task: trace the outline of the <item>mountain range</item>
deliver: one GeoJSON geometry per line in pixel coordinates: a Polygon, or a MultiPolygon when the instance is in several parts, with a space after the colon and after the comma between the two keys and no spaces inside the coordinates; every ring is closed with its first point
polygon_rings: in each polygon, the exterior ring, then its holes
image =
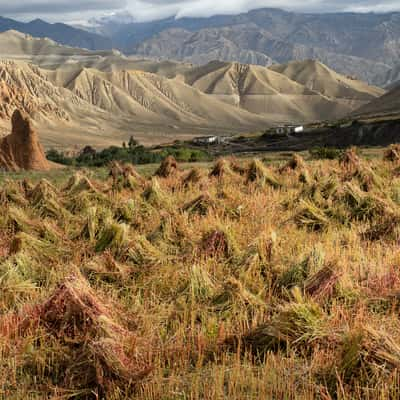
{"type": "Polygon", "coordinates": [[[133,17],[120,15],[92,21],[92,26],[74,27],[63,24],[50,24],[38,19],[27,24],[0,17],[0,31],[15,30],[37,37],[47,37],[61,44],[93,50],[110,50],[114,48],[127,54],[203,65],[213,60],[228,61],[266,66],[285,63],[295,60],[315,59],[342,74],[357,78],[382,87],[393,84],[399,77],[400,61],[400,13],[343,13],[321,14],[297,13],[265,8],[237,15],[215,16],[207,18],[171,18],[142,23],[132,22],[133,17]]]}
{"type": "Polygon", "coordinates": [[[300,123],[341,118],[383,95],[384,90],[355,79],[341,75],[315,60],[300,61],[268,67],[234,62],[213,61],[201,66],[168,61],[158,61],[123,55],[117,51],[95,51],[63,46],[47,38],[37,38],[15,31],[0,32],[0,81],[1,87],[0,128],[6,131],[12,111],[17,107],[28,113],[40,129],[41,138],[47,147],[60,147],[90,144],[99,147],[120,143],[133,134],[144,144],[157,143],[209,134],[232,134],[264,129],[277,124],[300,123]]]}

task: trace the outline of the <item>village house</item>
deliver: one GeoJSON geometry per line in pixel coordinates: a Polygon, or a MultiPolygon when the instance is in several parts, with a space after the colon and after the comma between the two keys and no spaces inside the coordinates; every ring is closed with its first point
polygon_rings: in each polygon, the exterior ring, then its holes
{"type": "Polygon", "coordinates": [[[212,145],[224,143],[231,137],[225,136],[203,136],[201,137],[197,137],[193,138],[192,142],[196,144],[207,145],[212,145]]]}
{"type": "Polygon", "coordinates": [[[277,134],[284,134],[299,133],[304,132],[304,128],[303,126],[293,125],[287,125],[285,126],[279,126],[275,128],[276,135],[277,134]]]}

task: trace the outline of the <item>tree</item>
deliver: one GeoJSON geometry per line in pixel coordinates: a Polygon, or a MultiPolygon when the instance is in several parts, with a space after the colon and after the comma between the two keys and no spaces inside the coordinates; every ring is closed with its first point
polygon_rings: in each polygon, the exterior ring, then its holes
{"type": "Polygon", "coordinates": [[[131,136],[128,143],[129,148],[131,149],[135,148],[139,144],[137,140],[132,136],[131,136]]]}

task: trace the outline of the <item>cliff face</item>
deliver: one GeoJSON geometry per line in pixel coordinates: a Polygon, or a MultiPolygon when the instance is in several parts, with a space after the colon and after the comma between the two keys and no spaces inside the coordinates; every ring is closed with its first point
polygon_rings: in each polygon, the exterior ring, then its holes
{"type": "Polygon", "coordinates": [[[47,160],[43,149],[41,145],[37,134],[32,125],[30,118],[18,109],[12,114],[12,130],[11,134],[7,136],[0,141],[0,168],[8,171],[31,170],[45,171],[51,169],[50,163],[47,160]]]}

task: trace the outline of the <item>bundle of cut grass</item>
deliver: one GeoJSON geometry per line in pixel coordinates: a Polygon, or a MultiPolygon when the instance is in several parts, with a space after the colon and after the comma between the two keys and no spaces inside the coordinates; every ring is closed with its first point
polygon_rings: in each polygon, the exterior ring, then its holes
{"type": "Polygon", "coordinates": [[[160,251],[157,247],[153,246],[146,237],[142,235],[138,235],[132,240],[126,253],[126,257],[127,261],[131,262],[136,265],[140,267],[153,267],[161,265],[164,262],[168,261],[166,255],[160,251]]]}
{"type": "Polygon", "coordinates": [[[340,162],[343,167],[347,170],[350,171],[355,171],[359,168],[361,164],[361,160],[357,154],[357,149],[354,147],[351,148],[345,151],[341,158],[340,162]]]}
{"type": "Polygon", "coordinates": [[[283,173],[289,170],[302,170],[307,169],[307,165],[304,159],[300,154],[294,153],[291,158],[284,166],[280,168],[279,173],[283,173]]]}
{"type": "Polygon", "coordinates": [[[202,253],[208,257],[231,257],[237,255],[239,251],[236,244],[232,234],[225,229],[221,229],[219,230],[212,230],[204,234],[201,243],[201,247],[202,253]]]}
{"type": "Polygon", "coordinates": [[[115,219],[120,222],[124,222],[129,223],[133,222],[137,211],[137,206],[135,200],[131,199],[127,201],[116,209],[115,214],[115,219]]]}
{"type": "Polygon", "coordinates": [[[170,155],[165,158],[162,162],[160,166],[155,173],[155,177],[156,176],[163,178],[167,178],[176,175],[176,174],[178,170],[178,164],[176,160],[173,156],[170,155]]]}
{"type": "Polygon", "coordinates": [[[192,169],[191,169],[187,175],[182,179],[182,185],[186,188],[192,185],[195,185],[201,183],[204,179],[204,175],[201,169],[196,167],[192,169]]]}
{"type": "Polygon", "coordinates": [[[377,219],[372,221],[370,225],[361,235],[364,240],[372,241],[376,241],[384,239],[388,240],[397,241],[400,237],[400,215],[389,213],[377,219]]]}
{"type": "Polygon", "coordinates": [[[98,298],[82,277],[71,276],[64,281],[45,302],[36,306],[30,314],[21,320],[17,329],[20,333],[29,332],[40,327],[48,333],[46,344],[52,341],[61,345],[63,350],[50,355],[47,361],[49,366],[47,379],[57,379],[54,383],[72,389],[82,388],[105,389],[110,385],[132,383],[139,381],[150,373],[152,368],[145,360],[140,349],[136,349],[134,357],[128,357],[124,347],[127,342],[133,335],[118,324],[113,320],[111,311],[98,298]],[[59,376],[52,374],[52,367],[59,371],[59,376]]]}
{"type": "Polygon", "coordinates": [[[147,201],[150,204],[155,207],[161,206],[165,206],[170,203],[167,195],[161,188],[159,182],[156,178],[153,178],[150,183],[149,183],[145,189],[142,194],[143,199],[147,201]]]}
{"type": "Polygon", "coordinates": [[[80,237],[88,239],[91,241],[94,241],[99,231],[99,217],[97,211],[97,207],[90,207],[85,210],[85,215],[82,217],[85,218],[85,222],[80,234],[80,237]]]}
{"type": "Polygon", "coordinates": [[[345,171],[344,181],[345,180],[349,181],[355,177],[359,181],[361,186],[364,191],[369,191],[375,188],[382,189],[383,184],[382,179],[370,166],[365,164],[358,156],[355,149],[353,148],[346,151],[341,161],[341,164],[345,171]]]}
{"type": "Polygon", "coordinates": [[[315,247],[310,254],[306,257],[301,262],[295,263],[282,273],[279,277],[277,282],[279,286],[288,289],[290,289],[296,286],[300,287],[304,287],[307,280],[312,272],[313,271],[320,269],[324,262],[325,256],[324,252],[318,247],[315,247]]]}
{"type": "Polygon", "coordinates": [[[86,176],[79,172],[78,172],[71,176],[71,177],[64,188],[63,187],[63,191],[69,195],[76,195],[82,192],[91,192],[96,194],[97,190],[91,181],[86,176]]]}
{"type": "Polygon", "coordinates": [[[33,257],[36,257],[40,259],[44,258],[48,261],[55,262],[59,262],[62,257],[67,255],[70,253],[70,249],[66,248],[60,246],[60,243],[47,239],[42,238],[38,238],[30,234],[24,232],[20,232],[16,235],[15,235],[11,243],[10,250],[10,254],[16,254],[22,252],[26,253],[33,257]]]}
{"type": "Polygon", "coordinates": [[[331,298],[333,295],[340,278],[340,271],[337,270],[337,266],[333,264],[329,264],[310,277],[305,281],[304,288],[305,293],[312,297],[316,299],[325,301],[331,298]]]}
{"type": "Polygon", "coordinates": [[[15,181],[7,181],[2,185],[0,192],[0,204],[4,205],[9,204],[14,204],[23,207],[28,205],[28,200],[27,202],[25,191],[19,183],[15,181]]]}
{"type": "Polygon", "coordinates": [[[226,159],[220,158],[215,164],[209,174],[210,179],[211,177],[222,178],[227,175],[232,175],[232,173],[233,173],[231,169],[230,164],[226,159]]]}
{"type": "Polygon", "coordinates": [[[129,278],[131,273],[132,268],[126,265],[120,263],[115,260],[111,252],[105,251],[102,256],[94,258],[87,263],[83,265],[82,269],[85,274],[90,278],[98,279],[112,283],[118,283],[122,284],[126,282],[129,278]]]}
{"type": "Polygon", "coordinates": [[[190,213],[190,214],[195,213],[202,215],[207,215],[210,209],[215,209],[216,205],[209,194],[208,193],[204,193],[195,199],[187,203],[182,207],[182,211],[190,213]]]}
{"type": "Polygon", "coordinates": [[[123,187],[126,188],[131,189],[135,189],[144,185],[145,181],[143,177],[138,173],[132,164],[125,164],[123,167],[123,187]]]}
{"type": "Polygon", "coordinates": [[[374,195],[362,191],[355,183],[347,182],[344,186],[343,197],[350,210],[352,218],[359,220],[373,220],[387,216],[393,217],[396,215],[395,206],[389,199],[382,199],[374,195]]]}
{"type": "Polygon", "coordinates": [[[299,289],[295,288],[294,295],[296,300],[283,306],[282,306],[279,312],[272,318],[270,322],[261,325],[245,334],[241,338],[231,337],[226,340],[225,344],[236,347],[238,344],[249,350],[256,355],[262,355],[269,351],[275,351],[287,347],[295,349],[310,349],[314,342],[322,340],[327,334],[324,322],[324,315],[322,309],[314,302],[304,300],[301,295],[299,289]]]}
{"type": "Polygon", "coordinates": [[[274,175],[263,163],[263,162],[255,158],[250,164],[247,171],[247,182],[256,182],[262,185],[269,185],[275,188],[279,188],[281,185],[277,179],[274,175]]]}
{"type": "Polygon", "coordinates": [[[123,168],[119,162],[117,161],[113,161],[110,163],[109,170],[109,178],[110,176],[113,180],[113,183],[117,183],[118,179],[122,176],[123,176],[123,168]]]}
{"type": "Polygon", "coordinates": [[[320,231],[326,229],[330,224],[330,220],[329,216],[326,211],[322,209],[317,206],[311,201],[302,199],[300,202],[301,209],[297,213],[294,218],[296,224],[300,227],[305,227],[310,230],[315,231],[320,231]]]}
{"type": "Polygon", "coordinates": [[[30,203],[38,212],[41,217],[47,216],[62,221],[67,218],[70,218],[68,211],[64,208],[60,200],[59,195],[57,190],[50,182],[43,178],[33,189],[29,194],[29,199],[30,203]]]}
{"type": "Polygon", "coordinates": [[[241,165],[239,161],[237,159],[233,158],[231,158],[230,161],[230,169],[234,172],[240,175],[245,175],[247,171],[247,169],[241,165]]]}
{"type": "Polygon", "coordinates": [[[396,162],[400,161],[400,144],[392,144],[385,150],[383,158],[388,161],[395,162],[396,162]]]}
{"type": "Polygon", "coordinates": [[[34,186],[26,177],[22,182],[21,185],[26,196],[33,190],[34,186]]]}
{"type": "Polygon", "coordinates": [[[365,380],[372,382],[382,374],[386,376],[391,373],[396,373],[400,367],[400,347],[390,334],[383,330],[378,330],[368,325],[366,325],[346,335],[343,340],[339,365],[338,370],[348,383],[353,380],[365,380]]]}
{"type": "Polygon", "coordinates": [[[189,285],[191,298],[196,302],[201,301],[207,300],[211,298],[215,295],[216,287],[210,276],[204,267],[196,264],[192,266],[190,274],[190,281],[189,285]]]}
{"type": "Polygon", "coordinates": [[[40,222],[33,220],[31,216],[27,215],[26,211],[21,208],[12,206],[7,209],[6,216],[7,226],[14,232],[21,232],[30,233],[37,232],[40,225],[40,222]]]}
{"type": "Polygon", "coordinates": [[[129,230],[127,225],[118,223],[112,220],[109,220],[104,223],[104,226],[99,234],[95,247],[95,252],[102,252],[108,249],[112,251],[114,255],[119,255],[123,253],[126,249],[128,245],[128,230],[129,230]]]}
{"type": "Polygon", "coordinates": [[[264,300],[258,294],[254,294],[245,287],[242,282],[234,278],[229,278],[224,284],[221,290],[215,294],[215,296],[211,299],[213,309],[217,311],[227,311],[232,309],[238,305],[244,309],[253,309],[260,308],[265,310],[267,306],[264,300]]]}
{"type": "Polygon", "coordinates": [[[306,163],[304,159],[300,155],[295,153],[292,157],[284,166],[279,169],[279,174],[283,174],[289,171],[294,171],[298,173],[298,177],[299,181],[303,183],[310,184],[312,180],[306,163]]]}

